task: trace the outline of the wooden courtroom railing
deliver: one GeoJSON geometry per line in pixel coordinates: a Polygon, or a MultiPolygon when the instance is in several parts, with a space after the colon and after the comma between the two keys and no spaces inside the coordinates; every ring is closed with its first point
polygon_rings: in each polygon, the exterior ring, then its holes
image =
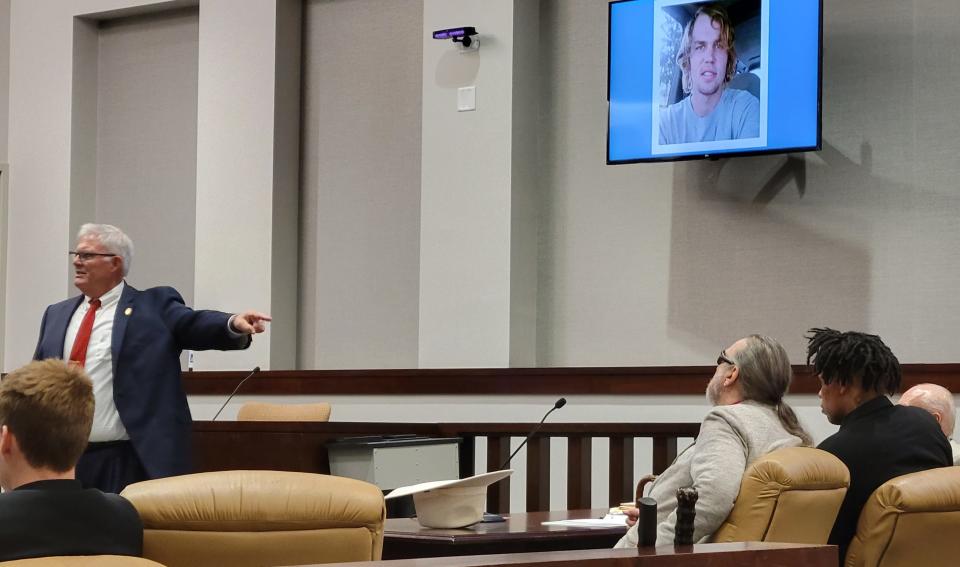
{"type": "MultiPolygon", "coordinates": [[[[715,366],[672,366],[668,367],[623,367],[406,369],[265,371],[246,383],[240,392],[245,395],[424,395],[444,394],[465,395],[525,395],[534,394],[563,396],[577,394],[594,395],[701,395],[715,370],[715,366]]],[[[960,393],[960,363],[945,364],[903,364],[901,391],[921,382],[940,384],[955,393],[960,393]]],[[[189,395],[228,395],[247,373],[236,371],[183,372],[185,389],[189,395]]],[[[820,388],[817,380],[806,365],[795,365],[791,393],[814,394],[820,388]]]]}
{"type": "MultiPolygon", "coordinates": [[[[711,366],[651,367],[501,368],[265,371],[243,385],[242,395],[510,395],[701,395],[715,368],[711,366]]],[[[510,437],[525,436],[535,424],[499,423],[451,424],[407,423],[328,423],[320,424],[197,422],[194,428],[196,463],[199,470],[258,468],[329,472],[325,442],[342,437],[364,435],[409,434],[462,437],[461,476],[475,474],[474,452],[477,438],[487,438],[487,470],[499,467],[509,452],[510,437]]],[[[540,511],[549,509],[549,437],[567,438],[568,508],[589,508],[593,465],[590,456],[594,438],[610,438],[609,503],[633,499],[633,439],[637,437],[653,439],[653,472],[660,472],[675,458],[677,437],[694,437],[699,424],[630,424],[594,423],[590,424],[546,424],[527,449],[527,511],[540,511]]],[[[921,382],[934,382],[960,394],[960,364],[904,364],[902,390],[921,382]]],[[[184,388],[189,395],[228,395],[247,372],[184,372],[184,388]]],[[[816,393],[819,384],[806,365],[795,365],[792,393],[816,393]]],[[[488,493],[490,511],[507,511],[509,499],[509,481],[495,484],[488,493]]]]}
{"type": "MultiPolygon", "coordinates": [[[[699,431],[699,423],[552,423],[543,425],[537,434],[526,444],[526,511],[546,511],[550,509],[550,440],[556,436],[567,440],[567,509],[591,508],[592,446],[593,438],[609,438],[610,446],[608,465],[609,490],[607,499],[611,505],[633,499],[636,482],[633,477],[634,438],[651,438],[653,442],[652,468],[654,473],[659,474],[676,458],[678,437],[696,437],[699,431]]],[[[512,437],[526,437],[536,424],[496,423],[452,423],[439,424],[442,436],[461,437],[465,440],[461,447],[461,463],[468,462],[470,475],[475,469],[473,459],[476,438],[487,438],[487,457],[486,470],[498,470],[510,453],[510,441],[512,437]]],[[[509,511],[509,478],[488,488],[488,510],[499,512],[509,511]]]]}
{"type": "MultiPolygon", "coordinates": [[[[241,469],[264,469],[330,473],[326,443],[350,436],[412,434],[443,437],[460,437],[460,476],[465,477],[475,474],[475,452],[477,439],[485,437],[487,444],[487,470],[497,470],[509,454],[511,437],[524,437],[537,425],[532,423],[382,423],[320,422],[194,422],[194,458],[197,471],[241,469]]],[[[592,446],[594,438],[610,438],[608,501],[612,504],[633,499],[635,481],[633,477],[634,438],[651,438],[653,443],[652,466],[654,473],[662,472],[676,456],[678,438],[694,438],[699,432],[699,423],[554,423],[543,425],[538,434],[531,438],[526,447],[526,511],[545,511],[550,509],[550,438],[557,437],[567,438],[567,509],[591,508],[592,446]]],[[[491,486],[488,491],[488,510],[492,512],[509,512],[509,478],[491,486]]]]}

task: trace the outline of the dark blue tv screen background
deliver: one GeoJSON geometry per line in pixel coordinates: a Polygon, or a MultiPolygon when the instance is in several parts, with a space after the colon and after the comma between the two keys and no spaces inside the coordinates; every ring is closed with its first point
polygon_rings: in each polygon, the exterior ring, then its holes
{"type": "Polygon", "coordinates": [[[820,46],[821,0],[723,0],[714,3],[725,6],[736,31],[735,44],[738,54],[737,72],[748,74],[731,81],[730,85],[748,78],[759,102],[760,136],[749,135],[741,139],[717,139],[694,142],[669,142],[659,133],[661,116],[665,125],[683,121],[667,117],[667,107],[673,100],[679,105],[684,96],[675,54],[682,37],[682,25],[703,2],[668,0],[622,0],[609,3],[609,66],[608,163],[625,163],[723,155],[818,149],[820,144],[820,46]]]}

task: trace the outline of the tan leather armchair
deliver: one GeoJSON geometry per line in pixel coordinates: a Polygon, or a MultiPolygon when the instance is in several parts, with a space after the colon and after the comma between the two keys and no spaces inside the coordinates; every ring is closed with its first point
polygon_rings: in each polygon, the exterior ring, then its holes
{"type": "Polygon", "coordinates": [[[259,402],[247,402],[240,407],[237,417],[237,421],[313,421],[324,422],[328,421],[331,413],[331,404],[326,402],[299,404],[279,404],[259,402]]]}
{"type": "Polygon", "coordinates": [[[831,454],[821,450],[807,447],[794,447],[774,451],[754,461],[747,469],[742,480],[740,491],[732,511],[713,537],[713,542],[755,541],[820,544],[826,543],[840,506],[849,486],[849,471],[841,461],[831,454]]]}
{"type": "Polygon", "coordinates": [[[147,559],[127,556],[109,555],[98,555],[94,556],[57,556],[17,560],[0,563],[4,567],[164,567],[163,565],[147,559]]]}
{"type": "Polygon", "coordinates": [[[243,567],[379,560],[382,552],[385,506],[381,489],[360,480],[318,474],[276,471],[218,471],[145,481],[128,486],[122,493],[137,509],[144,523],[144,556],[170,567],[193,567],[207,565],[225,565],[243,567]]]}
{"type": "Polygon", "coordinates": [[[952,466],[899,476],[883,484],[871,495],[860,514],[856,534],[850,544],[845,561],[847,567],[954,566],[960,557],[960,467],[952,466]]]}

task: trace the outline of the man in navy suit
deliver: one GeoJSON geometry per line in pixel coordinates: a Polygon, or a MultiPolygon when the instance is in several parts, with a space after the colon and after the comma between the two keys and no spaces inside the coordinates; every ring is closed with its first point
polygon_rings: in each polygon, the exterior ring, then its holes
{"type": "Polygon", "coordinates": [[[161,286],[140,291],[125,283],[133,255],[132,241],[120,230],[112,225],[84,224],[78,234],[76,248],[70,252],[75,272],[74,285],[84,294],[49,306],[44,314],[34,359],[62,358],[84,367],[93,381],[96,405],[89,445],[77,465],[77,477],[86,486],[117,493],[133,482],[191,472],[190,446],[191,416],[181,382],[180,354],[182,350],[228,350],[248,348],[252,334],[263,332],[269,316],[252,310],[233,315],[216,311],[190,309],[175,289],[161,286]]]}

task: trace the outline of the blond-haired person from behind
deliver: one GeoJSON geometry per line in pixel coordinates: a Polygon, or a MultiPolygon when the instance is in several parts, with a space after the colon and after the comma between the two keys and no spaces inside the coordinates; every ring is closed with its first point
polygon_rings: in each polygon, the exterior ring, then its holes
{"type": "Polygon", "coordinates": [[[956,411],[953,396],[949,390],[937,384],[923,383],[912,387],[902,394],[898,402],[899,405],[917,407],[923,409],[932,415],[938,422],[942,431],[949,441],[953,452],[953,465],[960,465],[960,445],[953,438],[956,411]]]}
{"type": "MultiPolygon", "coordinates": [[[[811,438],[799,423],[795,413],[783,399],[791,383],[792,370],[787,353],[775,339],[759,335],[751,335],[737,341],[719,354],[715,373],[706,388],[707,401],[713,406],[704,418],[696,442],[683,452],[654,482],[649,495],[658,502],[656,546],[674,545],[678,488],[693,487],[698,491],[693,539],[697,543],[713,535],[730,513],[739,492],[742,477],[748,465],[759,457],[776,449],[811,444],[811,438]]],[[[633,525],[615,547],[636,547],[638,539],[637,526],[633,525]]],[[[635,522],[636,508],[627,512],[635,522]]]]}
{"type": "Polygon", "coordinates": [[[47,556],[76,555],[141,555],[143,530],[139,516],[131,504],[121,497],[94,489],[84,489],[75,478],[75,465],[87,444],[94,414],[94,397],[91,382],[80,367],[53,359],[33,362],[10,373],[0,383],[0,484],[5,492],[0,495],[0,561],[47,556]]]}

